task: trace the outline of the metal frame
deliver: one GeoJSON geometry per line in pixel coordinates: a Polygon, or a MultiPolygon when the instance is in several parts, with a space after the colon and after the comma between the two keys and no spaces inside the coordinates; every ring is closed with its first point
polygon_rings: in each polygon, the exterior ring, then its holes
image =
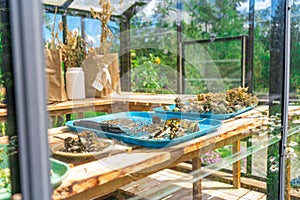
{"type": "MultiPolygon", "coordinates": [[[[130,42],[130,20],[141,8],[141,7],[146,5],[152,0],[142,0],[135,3],[131,6],[121,15],[114,15],[111,17],[112,21],[120,22],[120,28],[121,32],[120,37],[120,71],[121,83],[122,91],[131,91],[131,73],[130,75],[131,67],[130,42]]],[[[57,13],[62,14],[63,20],[64,31],[63,32],[63,42],[66,43],[65,39],[66,35],[65,31],[66,23],[66,19],[67,15],[74,15],[78,16],[87,18],[92,18],[90,11],[79,10],[75,9],[69,9],[68,6],[75,0],[68,0],[64,5],[57,7],[57,13]]],[[[46,12],[55,13],[56,6],[50,5],[44,5],[46,12]]]]}
{"type": "MultiPolygon", "coordinates": [[[[236,36],[230,37],[218,38],[214,39],[214,42],[232,41],[237,40],[241,40],[241,56],[242,54],[241,61],[241,72],[242,70],[241,79],[241,86],[243,87],[249,83],[245,82],[249,80],[247,79],[246,78],[246,68],[247,64],[246,53],[246,46],[247,36],[243,36],[236,36]]],[[[205,39],[201,40],[196,40],[186,41],[182,42],[182,56],[184,59],[185,53],[185,46],[190,45],[201,44],[205,43],[209,43],[213,42],[209,39],[205,39]]],[[[185,85],[184,79],[180,78],[178,78],[178,81],[182,81],[182,83],[178,85],[182,85],[182,90],[184,94],[185,89],[184,85],[185,85]]],[[[182,64],[182,69],[179,71],[182,71],[183,74],[185,74],[185,64],[184,60],[183,58],[182,64]]]]}
{"type": "Polygon", "coordinates": [[[284,62],[282,78],[283,79],[282,92],[281,97],[282,95],[282,106],[281,108],[282,116],[281,120],[282,124],[282,128],[280,145],[279,154],[280,152],[279,171],[279,198],[280,200],[284,200],[285,198],[285,176],[286,170],[285,172],[286,150],[287,145],[288,125],[288,112],[289,96],[289,92],[290,70],[290,19],[291,5],[289,0],[285,0],[285,16],[284,45],[284,62]]]}
{"type": "Polygon", "coordinates": [[[247,46],[246,55],[247,59],[246,76],[246,87],[250,88],[249,89],[248,91],[251,93],[253,93],[253,62],[254,54],[253,56],[254,48],[254,25],[255,7],[255,0],[250,0],[249,3],[249,23],[248,36],[246,44],[247,46]]]}
{"type": "Polygon", "coordinates": [[[48,143],[46,101],[44,65],[44,56],[43,51],[41,21],[42,17],[41,12],[41,5],[40,1],[9,0],[12,35],[14,84],[16,100],[16,114],[18,137],[20,161],[21,187],[22,199],[41,200],[51,199],[52,190],[50,184],[50,179],[49,174],[50,170],[49,153],[48,143]]]}
{"type": "MultiPolygon", "coordinates": [[[[19,144],[21,184],[23,199],[37,200],[44,199],[51,199],[51,191],[49,175],[50,166],[49,159],[47,131],[47,120],[45,87],[44,76],[44,65],[41,30],[41,6],[39,1],[30,1],[26,2],[19,0],[9,0],[10,10],[10,17],[12,26],[13,56],[14,81],[15,87],[17,122],[19,144]]],[[[281,133],[282,139],[280,143],[280,155],[279,198],[284,200],[284,194],[285,186],[284,182],[285,178],[285,169],[284,171],[285,160],[286,140],[288,124],[289,79],[290,53],[290,5],[288,0],[283,3],[285,3],[284,54],[284,64],[282,78],[283,81],[281,94],[282,100],[282,131],[281,133]]],[[[210,42],[210,40],[201,40],[197,41],[187,41],[181,43],[184,51],[184,45],[199,43],[210,42]]],[[[221,40],[225,41],[231,38],[220,38],[215,41],[221,40]]],[[[184,63],[179,71],[184,72],[184,63]]],[[[243,44],[245,43],[244,36],[239,36],[243,38],[243,44]]]]}
{"type": "Polygon", "coordinates": [[[177,93],[179,94],[183,94],[185,90],[184,78],[185,74],[184,65],[184,46],[182,42],[182,21],[181,17],[182,13],[182,8],[183,4],[182,0],[177,0],[176,10],[177,12],[176,26],[177,30],[177,93]]]}

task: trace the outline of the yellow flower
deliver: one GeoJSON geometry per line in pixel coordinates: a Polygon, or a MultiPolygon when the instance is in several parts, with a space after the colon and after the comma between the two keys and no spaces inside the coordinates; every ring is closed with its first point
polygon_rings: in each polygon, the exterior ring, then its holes
{"type": "Polygon", "coordinates": [[[154,59],[154,63],[159,64],[161,63],[161,61],[159,57],[157,57],[154,59]]]}
{"type": "Polygon", "coordinates": [[[131,57],[135,57],[136,55],[136,53],[135,52],[131,52],[131,57]]]}

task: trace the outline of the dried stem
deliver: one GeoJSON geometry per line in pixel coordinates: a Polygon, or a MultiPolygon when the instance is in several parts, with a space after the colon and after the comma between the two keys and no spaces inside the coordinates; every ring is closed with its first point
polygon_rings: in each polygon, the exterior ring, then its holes
{"type": "Polygon", "coordinates": [[[113,36],[113,35],[109,27],[108,28],[108,23],[112,14],[114,9],[112,8],[110,0],[100,0],[99,4],[102,9],[102,12],[96,12],[92,7],[90,10],[93,18],[100,20],[102,30],[100,40],[101,43],[100,44],[99,52],[96,53],[105,54],[109,53],[109,50],[112,44],[113,36]]]}

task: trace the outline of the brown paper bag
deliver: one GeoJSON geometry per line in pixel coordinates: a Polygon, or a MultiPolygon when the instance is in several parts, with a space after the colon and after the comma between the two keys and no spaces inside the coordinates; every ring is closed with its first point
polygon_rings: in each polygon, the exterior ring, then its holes
{"type": "Polygon", "coordinates": [[[90,54],[86,58],[82,65],[84,73],[85,79],[85,85],[86,97],[95,97],[99,98],[108,96],[115,92],[120,93],[120,81],[118,63],[118,54],[109,54],[103,55],[90,54]],[[101,91],[93,87],[97,81],[103,87],[101,91]],[[101,73],[102,68],[107,65],[109,75],[106,73],[101,73]],[[103,75],[99,79],[99,74],[103,75]],[[110,78],[106,77],[110,75],[110,78]]]}
{"type": "Polygon", "coordinates": [[[62,65],[62,54],[61,50],[57,49],[45,49],[45,56],[46,76],[46,82],[48,90],[48,95],[47,102],[48,104],[61,102],[63,101],[67,101],[66,91],[65,88],[64,80],[61,63],[62,65]]]}

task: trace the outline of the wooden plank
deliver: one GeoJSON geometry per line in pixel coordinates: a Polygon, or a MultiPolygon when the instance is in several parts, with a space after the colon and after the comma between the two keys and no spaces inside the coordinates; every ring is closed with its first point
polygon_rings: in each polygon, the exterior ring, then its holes
{"type": "MultiPolygon", "coordinates": [[[[167,197],[162,200],[181,200],[186,199],[184,200],[191,199],[192,199],[192,188],[183,188],[173,193],[167,197]]],[[[205,197],[204,199],[206,199],[205,197]]]]}
{"type": "Polygon", "coordinates": [[[138,195],[138,194],[143,192],[149,189],[150,188],[159,186],[160,182],[161,184],[160,180],[154,179],[153,177],[149,176],[147,177],[146,177],[137,181],[131,183],[120,188],[120,190],[124,191],[129,194],[132,195],[138,195]]]}
{"type": "MultiPolygon", "coordinates": [[[[234,191],[242,189],[246,189],[255,190],[256,192],[265,193],[266,191],[266,183],[264,182],[249,178],[243,177],[241,177],[241,188],[239,189],[231,189],[234,191]]],[[[219,171],[216,171],[202,167],[201,169],[202,173],[211,174],[205,178],[207,178],[223,182],[230,184],[232,184],[232,174],[227,173],[219,171]]],[[[189,173],[192,172],[192,165],[187,163],[181,163],[176,166],[171,168],[177,171],[181,171],[185,173],[189,173]]],[[[300,199],[300,192],[292,188],[290,191],[290,195],[292,199],[300,199]]],[[[205,191],[205,187],[207,187],[207,183],[203,184],[202,185],[202,193],[206,192],[205,191]]],[[[264,198],[263,196],[262,199],[264,198]]]]}
{"type": "Polygon", "coordinates": [[[63,133],[70,133],[74,132],[72,131],[66,126],[63,126],[61,127],[60,127],[48,129],[48,135],[50,136],[57,135],[63,133]]]}
{"type": "Polygon", "coordinates": [[[242,200],[247,200],[260,199],[264,197],[265,195],[265,194],[255,191],[254,192],[253,190],[249,192],[245,195],[240,198],[242,200]]]}
{"type": "Polygon", "coordinates": [[[258,200],[266,200],[268,198],[266,197],[268,196],[264,195],[258,200]]]}
{"type": "Polygon", "coordinates": [[[287,200],[291,200],[290,192],[291,190],[291,181],[290,183],[291,179],[291,162],[290,158],[287,158],[286,160],[285,177],[285,181],[284,186],[285,184],[284,195],[284,199],[287,200]]]}
{"type": "MultiPolygon", "coordinates": [[[[240,160],[239,160],[234,163],[233,164],[233,184],[234,188],[240,188],[241,186],[241,164],[240,160]]],[[[237,140],[237,141],[233,143],[232,149],[232,153],[235,154],[240,153],[240,140],[237,140]]]]}
{"type": "MultiPolygon", "coordinates": [[[[131,152],[127,153],[123,153],[104,158],[100,160],[91,162],[71,168],[70,172],[67,177],[63,181],[61,185],[54,192],[53,199],[60,199],[61,195],[68,197],[92,188],[98,185],[106,183],[113,180],[119,179],[126,176],[144,169],[149,166],[153,166],[155,162],[156,163],[162,162],[169,159],[168,155],[164,153],[160,152],[154,153],[138,153],[131,152]]],[[[115,190],[118,188],[111,188],[115,190]]]]}
{"type": "Polygon", "coordinates": [[[62,110],[72,108],[72,109],[86,107],[98,106],[105,105],[110,105],[114,102],[110,99],[105,99],[101,98],[99,99],[91,98],[87,98],[87,99],[72,101],[68,101],[55,104],[48,105],[47,107],[48,111],[58,110],[62,110]]]}
{"type": "Polygon", "coordinates": [[[0,138],[0,144],[8,144],[8,136],[3,136],[1,137],[0,138]]]}
{"type": "MultiPolygon", "coordinates": [[[[201,171],[206,174],[210,174],[211,175],[207,176],[208,178],[219,181],[231,184],[233,183],[233,178],[231,173],[226,173],[221,171],[217,171],[203,167],[202,166],[201,171]]],[[[253,189],[255,190],[263,193],[266,192],[266,183],[264,182],[249,178],[243,177],[241,177],[241,187],[244,188],[252,190],[253,189]]],[[[186,173],[190,173],[192,170],[192,165],[187,163],[180,163],[174,168],[171,169],[182,171],[186,173]]]]}
{"type": "MultiPolygon", "coordinates": [[[[128,191],[127,187],[130,190],[132,190],[131,195],[136,196],[140,198],[147,199],[156,199],[161,195],[166,197],[160,199],[166,200],[189,199],[193,199],[192,190],[192,177],[191,175],[168,169],[161,171],[142,179],[129,184],[121,188],[121,191],[128,191]],[[156,188],[160,188],[161,184],[166,183],[164,182],[169,181],[170,187],[163,186],[159,192],[154,192],[147,195],[147,191],[155,190],[156,188]],[[170,186],[173,185],[178,185],[182,187],[176,190],[169,193],[166,191],[169,189],[175,189],[170,186]],[[137,185],[137,190],[131,188],[135,185],[137,185]],[[180,181],[184,179],[186,181],[180,181]]],[[[243,188],[237,189],[233,189],[233,186],[224,183],[206,179],[203,179],[202,183],[202,198],[205,199],[239,199],[251,191],[243,188]]]]}
{"type": "Polygon", "coordinates": [[[201,158],[198,156],[192,159],[192,167],[193,173],[196,173],[193,176],[193,199],[196,200],[200,200],[202,199],[201,184],[201,179],[199,179],[200,175],[201,167],[201,158]]]}
{"type": "Polygon", "coordinates": [[[7,109],[5,108],[1,108],[0,111],[0,117],[6,117],[7,115],[7,109]]]}
{"type": "MultiPolygon", "coordinates": [[[[165,169],[142,179],[129,184],[125,186],[120,188],[123,191],[129,192],[132,195],[143,196],[145,195],[145,191],[154,190],[158,188],[160,188],[161,184],[165,184],[168,180],[173,186],[173,184],[178,185],[184,189],[189,188],[191,193],[192,183],[191,185],[192,176],[172,170],[168,169],[165,169]],[[182,179],[187,180],[186,182],[182,182],[182,179]]],[[[155,198],[156,193],[155,193],[145,196],[148,200],[149,199],[155,198]]],[[[167,196],[170,194],[166,194],[167,196]]],[[[163,190],[163,188],[160,189],[163,190]]],[[[173,197],[173,192],[172,195],[173,197]]]]}
{"type": "Polygon", "coordinates": [[[290,191],[290,195],[292,199],[295,199],[300,200],[300,190],[298,189],[291,189],[290,191]]]}

